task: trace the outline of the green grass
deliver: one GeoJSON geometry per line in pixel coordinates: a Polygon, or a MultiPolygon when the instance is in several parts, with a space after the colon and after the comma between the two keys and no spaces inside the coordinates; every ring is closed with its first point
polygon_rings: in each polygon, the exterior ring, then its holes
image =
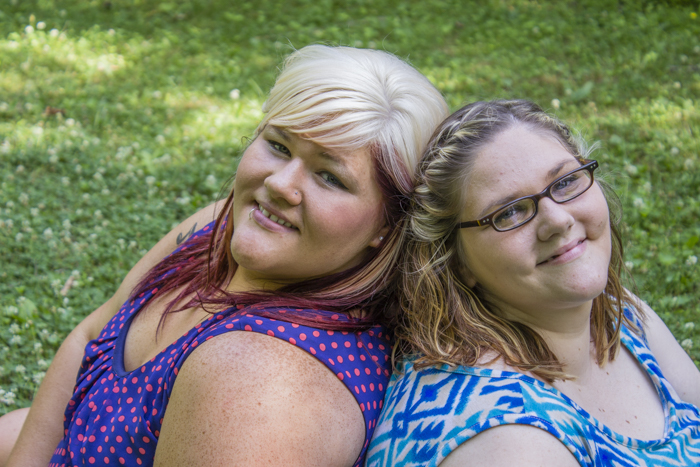
{"type": "Polygon", "coordinates": [[[453,109],[473,99],[530,98],[578,127],[589,140],[600,140],[603,146],[596,156],[623,200],[627,259],[641,296],[657,310],[697,363],[700,359],[700,264],[700,165],[698,132],[700,128],[700,23],[692,2],[612,1],[433,1],[404,3],[396,1],[356,1],[349,7],[331,0],[228,2],[220,1],[166,2],[150,0],[91,1],[9,0],[0,4],[0,414],[28,404],[62,338],[86,315],[106,300],[136,260],[176,223],[213,200],[235,171],[238,155],[261,116],[260,108],[284,55],[311,42],[379,48],[407,58],[441,89],[453,109]]]}

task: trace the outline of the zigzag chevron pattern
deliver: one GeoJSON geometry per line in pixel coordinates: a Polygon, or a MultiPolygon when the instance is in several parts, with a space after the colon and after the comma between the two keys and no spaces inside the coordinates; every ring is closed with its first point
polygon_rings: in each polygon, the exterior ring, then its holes
{"type": "Polygon", "coordinates": [[[693,405],[681,401],[660,370],[646,343],[624,326],[621,340],[646,370],[661,396],[665,407],[667,432],[665,438],[651,441],[636,440],[614,432],[594,418],[573,401],[549,385],[519,373],[468,367],[444,367],[416,370],[410,361],[403,361],[400,372],[392,377],[385,399],[384,409],[375,432],[365,466],[371,467],[413,467],[438,466],[456,447],[489,428],[506,424],[520,424],[534,426],[546,431],[564,443],[582,466],[700,466],[700,410],[693,405]]]}

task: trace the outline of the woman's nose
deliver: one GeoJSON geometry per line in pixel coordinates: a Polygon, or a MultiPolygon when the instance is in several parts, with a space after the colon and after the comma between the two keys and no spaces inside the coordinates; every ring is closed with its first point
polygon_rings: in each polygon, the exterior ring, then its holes
{"type": "Polygon", "coordinates": [[[286,201],[289,205],[298,205],[301,201],[302,195],[303,176],[304,170],[302,161],[298,159],[293,159],[278,167],[265,178],[264,184],[273,199],[286,201]]]}
{"type": "Polygon", "coordinates": [[[547,240],[555,235],[564,233],[574,225],[575,220],[566,203],[560,204],[546,197],[539,200],[538,205],[538,213],[535,220],[538,222],[537,231],[538,238],[543,241],[547,240]]]}

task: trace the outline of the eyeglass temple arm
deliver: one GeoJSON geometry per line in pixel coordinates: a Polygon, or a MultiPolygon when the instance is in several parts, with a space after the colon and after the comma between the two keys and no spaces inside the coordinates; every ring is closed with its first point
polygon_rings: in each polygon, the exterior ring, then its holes
{"type": "Polygon", "coordinates": [[[474,227],[478,227],[486,225],[491,225],[491,218],[487,218],[483,219],[474,221],[467,221],[459,223],[457,227],[460,229],[463,228],[474,227]]]}

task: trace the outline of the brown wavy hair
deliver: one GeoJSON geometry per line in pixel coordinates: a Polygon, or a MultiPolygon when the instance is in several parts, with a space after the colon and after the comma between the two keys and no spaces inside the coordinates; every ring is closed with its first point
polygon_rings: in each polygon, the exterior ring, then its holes
{"type": "MultiPolygon", "coordinates": [[[[527,325],[507,319],[498,314],[478,285],[473,289],[467,286],[464,277],[464,253],[457,227],[466,197],[464,187],[476,156],[485,145],[493,141],[497,135],[514,125],[524,125],[533,131],[553,136],[578,160],[587,159],[594,148],[587,146],[583,139],[570,131],[569,127],[531,102],[523,100],[499,100],[469,104],[448,117],[436,130],[417,170],[416,181],[408,224],[407,243],[402,263],[402,274],[398,352],[421,355],[415,363],[418,367],[437,364],[476,365],[482,362],[487,352],[502,357],[506,364],[524,372],[530,372],[550,383],[557,379],[570,379],[562,365],[541,336],[527,325]]],[[[624,303],[633,303],[633,296],[622,286],[620,278],[624,267],[620,226],[621,212],[619,199],[606,182],[597,180],[603,191],[609,207],[612,242],[612,251],[605,291],[593,300],[591,319],[591,332],[594,340],[598,364],[602,366],[613,360],[620,346],[620,326],[622,322],[636,331],[640,331],[623,312],[624,303]]]]}

